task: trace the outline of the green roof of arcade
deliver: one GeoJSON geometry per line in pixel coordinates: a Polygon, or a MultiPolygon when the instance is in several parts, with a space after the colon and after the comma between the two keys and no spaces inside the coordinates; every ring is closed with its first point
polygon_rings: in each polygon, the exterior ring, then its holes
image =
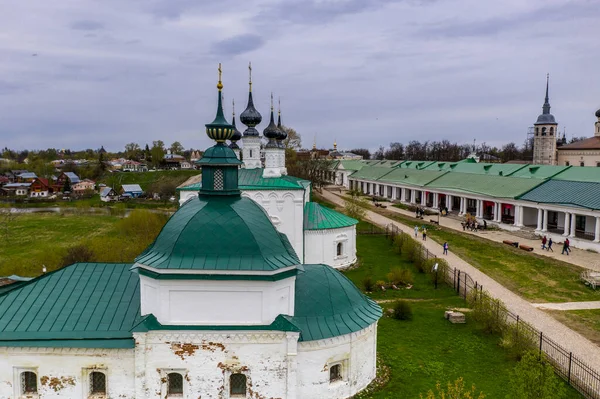
{"type": "Polygon", "coordinates": [[[314,202],[309,202],[305,205],[304,216],[304,230],[315,230],[334,229],[352,226],[357,224],[359,221],[343,214],[314,202]]]}
{"type": "MultiPolygon", "coordinates": [[[[238,186],[240,190],[261,190],[265,189],[278,190],[303,190],[310,186],[310,181],[290,176],[283,176],[276,178],[263,178],[263,168],[259,168],[255,169],[239,169],[238,174],[238,186]]],[[[183,186],[181,186],[176,190],[181,191],[198,191],[201,187],[201,182],[196,182],[183,186]]]]}
{"type": "Polygon", "coordinates": [[[235,196],[218,198],[194,198],[186,203],[171,217],[154,242],[145,252],[136,258],[136,263],[158,269],[178,269],[220,271],[274,271],[301,263],[285,236],[277,231],[263,208],[250,199],[235,196]]]}

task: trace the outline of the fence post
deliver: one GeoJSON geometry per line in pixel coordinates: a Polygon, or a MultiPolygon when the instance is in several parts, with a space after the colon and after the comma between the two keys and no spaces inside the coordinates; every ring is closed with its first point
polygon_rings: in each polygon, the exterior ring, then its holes
{"type": "Polygon", "coordinates": [[[516,320],[516,337],[518,340],[519,332],[519,323],[520,317],[521,316],[517,315],[516,320]]]}
{"type": "Polygon", "coordinates": [[[457,286],[457,292],[460,296],[460,276],[461,272],[459,269],[458,273],[457,286]]]}
{"type": "Polygon", "coordinates": [[[571,376],[572,358],[572,352],[570,352],[569,355],[569,359],[568,376],[568,381],[567,381],[570,386],[571,382],[571,376]]]}
{"type": "Polygon", "coordinates": [[[476,280],[475,285],[475,295],[473,297],[473,301],[475,302],[477,301],[478,289],[478,283],[476,280]]]}
{"type": "Polygon", "coordinates": [[[458,269],[454,268],[453,284],[453,289],[456,289],[456,274],[457,270],[458,269]]]}
{"type": "Polygon", "coordinates": [[[541,360],[542,349],[543,337],[543,333],[544,332],[540,331],[540,336],[539,353],[539,357],[541,360]]]}

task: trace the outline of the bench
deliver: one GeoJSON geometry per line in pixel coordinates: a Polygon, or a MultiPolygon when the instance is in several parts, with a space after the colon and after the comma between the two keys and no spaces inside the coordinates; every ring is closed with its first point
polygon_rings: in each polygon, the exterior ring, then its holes
{"type": "Polygon", "coordinates": [[[519,243],[517,242],[512,241],[508,240],[503,240],[503,243],[509,245],[513,246],[513,247],[517,248],[519,247],[519,243]]]}
{"type": "Polygon", "coordinates": [[[434,224],[439,225],[439,222],[436,220],[430,219],[430,223],[434,224]]]}
{"type": "Polygon", "coordinates": [[[530,252],[534,250],[534,248],[523,244],[519,245],[519,248],[526,251],[530,252]]]}

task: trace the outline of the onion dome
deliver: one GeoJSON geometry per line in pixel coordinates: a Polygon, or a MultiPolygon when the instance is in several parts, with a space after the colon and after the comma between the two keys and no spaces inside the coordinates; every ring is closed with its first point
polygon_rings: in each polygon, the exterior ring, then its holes
{"type": "Polygon", "coordinates": [[[242,138],[242,136],[241,132],[237,129],[235,119],[235,105],[233,100],[232,103],[232,124],[234,131],[233,135],[230,139],[231,143],[228,148],[235,149],[239,149],[239,145],[238,147],[237,142],[238,141],[242,138]]]}
{"type": "Polygon", "coordinates": [[[279,131],[279,136],[277,139],[278,144],[281,148],[285,148],[283,142],[287,137],[288,136],[286,132],[282,127],[281,120],[281,113],[280,102],[279,100],[278,118],[277,127],[279,131]]]}
{"type": "Polygon", "coordinates": [[[271,104],[270,121],[269,125],[265,128],[263,132],[263,136],[269,140],[265,148],[277,148],[278,146],[276,139],[280,136],[280,132],[276,125],[275,126],[273,111],[273,97],[271,93],[271,104]]]}
{"type": "Polygon", "coordinates": [[[595,114],[596,117],[600,119],[600,109],[598,109],[595,114]]]}
{"type": "Polygon", "coordinates": [[[255,109],[253,101],[252,93],[252,89],[251,70],[252,72],[251,64],[249,64],[249,92],[248,103],[246,108],[240,115],[240,121],[248,127],[244,133],[244,136],[259,136],[259,132],[254,128],[262,121],[262,117],[260,113],[255,109]]]}
{"type": "Polygon", "coordinates": [[[533,125],[552,124],[557,124],[554,117],[550,112],[551,107],[549,103],[549,74],[547,76],[546,94],[545,97],[545,101],[543,105],[543,112],[539,115],[535,124],[533,125]]]}
{"type": "Polygon", "coordinates": [[[222,100],[222,90],[223,86],[221,80],[221,64],[219,64],[219,78],[217,86],[218,92],[218,102],[217,113],[214,121],[209,124],[206,124],[206,132],[209,138],[213,140],[217,141],[217,143],[223,143],[227,140],[230,139],[234,131],[233,126],[228,123],[225,118],[223,113],[222,100]]]}

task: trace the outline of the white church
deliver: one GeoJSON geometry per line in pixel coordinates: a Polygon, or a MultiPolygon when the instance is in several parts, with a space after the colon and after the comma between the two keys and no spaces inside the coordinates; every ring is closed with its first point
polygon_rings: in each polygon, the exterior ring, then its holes
{"type": "Polygon", "coordinates": [[[0,399],[42,398],[95,399],[105,398],[210,399],[242,398],[263,399],[320,399],[349,398],[364,388],[376,377],[377,323],[382,314],[381,308],[357,289],[352,283],[336,269],[355,262],[355,220],[310,202],[310,183],[285,175],[285,153],[280,143],[284,138],[272,115],[263,135],[269,140],[265,148],[265,168],[261,166],[258,126],[262,118],[253,105],[251,89],[247,108],[239,118],[248,127],[243,136],[224,119],[221,101],[222,87],[219,68],[217,118],[206,126],[207,135],[216,142],[198,162],[203,171],[198,181],[181,190],[181,207],[169,220],[153,243],[131,264],[77,263],[47,274],[0,294],[0,399]],[[238,139],[243,142],[243,164],[239,158],[238,139]]]}

